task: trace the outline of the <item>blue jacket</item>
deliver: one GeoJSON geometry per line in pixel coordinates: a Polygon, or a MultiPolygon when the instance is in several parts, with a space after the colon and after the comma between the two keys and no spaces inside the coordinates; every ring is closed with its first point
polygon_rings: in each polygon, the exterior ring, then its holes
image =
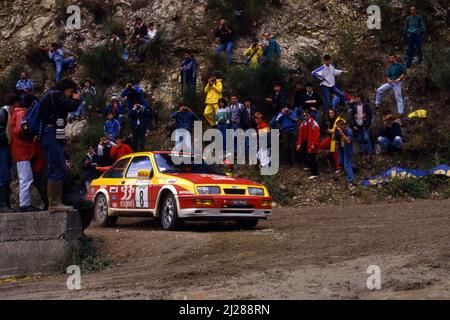
{"type": "MultiPolygon", "coordinates": [[[[104,108],[99,110],[99,113],[103,114],[105,116],[112,112],[113,108],[112,103],[110,103],[104,108]]],[[[116,118],[119,116],[124,114],[124,109],[122,105],[120,104],[118,104],[116,108],[115,117],[116,118]]]]}
{"type": "Polygon", "coordinates": [[[125,98],[126,97],[127,99],[127,103],[128,109],[130,112],[133,108],[135,102],[138,101],[138,103],[147,108],[149,107],[147,100],[145,98],[145,94],[143,90],[141,89],[139,85],[134,85],[134,88],[130,90],[130,89],[127,88],[123,89],[122,94],[121,92],[121,97],[125,98]]]}
{"type": "Polygon", "coordinates": [[[129,117],[131,120],[131,125],[133,129],[142,129],[147,128],[150,115],[148,108],[143,108],[139,110],[132,109],[129,113],[129,117]]]}
{"type": "Polygon", "coordinates": [[[112,120],[106,120],[104,126],[105,135],[114,137],[118,135],[120,131],[120,124],[118,120],[114,119],[112,120]]]}
{"type": "Polygon", "coordinates": [[[196,60],[192,58],[188,58],[182,62],[181,69],[182,67],[182,80],[183,84],[194,84],[196,83],[197,75],[197,62],[196,60]]]}
{"type": "Polygon", "coordinates": [[[280,59],[281,55],[281,50],[279,45],[277,41],[273,38],[269,40],[268,44],[263,50],[263,56],[264,56],[271,59],[278,60],[280,59]]]}
{"type": "Polygon", "coordinates": [[[296,131],[298,127],[299,117],[296,111],[290,110],[289,109],[290,113],[287,115],[282,112],[280,112],[271,120],[270,125],[271,128],[279,129],[281,131],[279,132],[290,131],[296,131]]]}
{"type": "Polygon", "coordinates": [[[200,120],[198,116],[195,113],[187,111],[182,112],[178,111],[175,112],[171,114],[171,118],[175,119],[176,123],[175,124],[176,129],[184,129],[189,130],[193,128],[194,122],[195,121],[200,120]]]}

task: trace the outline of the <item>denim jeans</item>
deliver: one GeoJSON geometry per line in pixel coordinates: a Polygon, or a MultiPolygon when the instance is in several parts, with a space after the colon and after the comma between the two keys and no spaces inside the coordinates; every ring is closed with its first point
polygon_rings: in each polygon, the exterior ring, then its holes
{"type": "Polygon", "coordinates": [[[354,183],[355,177],[353,169],[352,158],[352,153],[349,149],[340,147],[338,147],[338,150],[339,162],[344,169],[345,169],[347,176],[347,180],[350,184],[354,183]]]}
{"type": "Polygon", "coordinates": [[[341,104],[345,105],[346,103],[346,97],[344,93],[335,86],[332,87],[322,86],[322,90],[324,103],[324,112],[326,112],[327,113],[331,106],[331,93],[334,93],[339,97],[341,104]]]}
{"type": "Polygon", "coordinates": [[[380,145],[384,151],[398,150],[402,149],[403,145],[403,139],[400,137],[395,137],[394,141],[392,141],[384,137],[379,136],[378,141],[380,145]]]}
{"type": "Polygon", "coordinates": [[[9,185],[12,179],[11,178],[11,157],[10,148],[7,146],[3,146],[5,147],[0,147],[0,164],[1,162],[0,169],[0,186],[8,186],[9,188],[9,185]]]}
{"type": "Polygon", "coordinates": [[[62,73],[65,69],[72,68],[74,67],[75,59],[71,58],[69,59],[62,59],[55,61],[56,73],[55,79],[57,83],[57,81],[61,80],[62,74],[62,73]]]}
{"type": "Polygon", "coordinates": [[[370,129],[368,128],[358,127],[358,130],[355,130],[356,137],[359,144],[360,150],[360,154],[366,154],[370,155],[372,152],[372,143],[370,137],[370,129]]]}
{"type": "Polygon", "coordinates": [[[48,180],[55,181],[61,181],[65,180],[67,175],[66,166],[66,157],[64,153],[64,147],[63,142],[56,140],[56,128],[52,127],[44,126],[42,137],[42,145],[47,162],[48,168],[48,180]]]}
{"type": "Polygon", "coordinates": [[[31,165],[31,161],[18,161],[17,164],[17,170],[19,182],[19,206],[22,208],[26,207],[31,206],[32,202],[31,193],[31,187],[33,183],[33,174],[31,165]]]}
{"type": "Polygon", "coordinates": [[[231,64],[232,62],[232,57],[234,46],[234,42],[232,41],[225,44],[221,44],[217,47],[215,51],[217,54],[222,52],[224,51],[226,52],[227,60],[227,64],[231,64]]]}
{"type": "Polygon", "coordinates": [[[395,96],[397,103],[397,109],[399,114],[403,114],[404,112],[404,105],[402,93],[402,82],[398,82],[400,83],[391,83],[393,84],[386,83],[379,88],[377,89],[376,98],[376,104],[377,106],[381,105],[382,99],[383,94],[387,91],[392,89],[393,91],[394,89],[395,96]]]}
{"type": "Polygon", "coordinates": [[[409,36],[408,34],[408,39],[407,60],[407,68],[411,68],[413,63],[414,55],[414,48],[416,48],[418,56],[418,63],[421,64],[423,63],[423,58],[424,58],[422,42],[422,36],[418,34],[411,34],[409,36]]]}
{"type": "Polygon", "coordinates": [[[227,123],[221,124],[219,123],[217,126],[217,128],[221,133],[223,137],[222,136],[223,142],[223,151],[225,155],[226,153],[226,148],[227,150],[226,144],[227,140],[226,139],[227,132],[226,131],[229,127],[227,123]]]}

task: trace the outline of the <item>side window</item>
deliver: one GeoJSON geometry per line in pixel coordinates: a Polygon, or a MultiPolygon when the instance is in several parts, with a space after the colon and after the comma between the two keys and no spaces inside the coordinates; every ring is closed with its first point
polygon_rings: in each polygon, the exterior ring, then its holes
{"type": "Polygon", "coordinates": [[[126,177],[127,178],[137,179],[139,170],[152,170],[152,166],[149,157],[145,156],[140,156],[133,158],[133,159],[129,167],[126,177]]]}
{"type": "Polygon", "coordinates": [[[106,170],[105,174],[101,177],[104,178],[121,178],[124,176],[124,172],[130,159],[128,158],[117,161],[107,172],[106,170]]]}

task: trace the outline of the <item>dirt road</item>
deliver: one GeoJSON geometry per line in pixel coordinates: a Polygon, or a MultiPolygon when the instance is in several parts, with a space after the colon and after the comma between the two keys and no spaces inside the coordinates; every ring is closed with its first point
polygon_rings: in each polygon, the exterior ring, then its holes
{"type": "Polygon", "coordinates": [[[172,232],[161,231],[150,219],[119,219],[118,227],[108,229],[90,228],[87,233],[94,237],[104,239],[100,247],[106,256],[116,262],[116,266],[100,272],[82,275],[82,290],[74,292],[66,289],[66,276],[60,275],[0,284],[0,297],[10,299],[22,298],[31,299],[120,299],[185,299],[256,299],[260,298],[277,299],[343,299],[347,298],[366,299],[410,299],[427,298],[450,299],[450,201],[422,201],[405,203],[324,207],[291,209],[276,209],[271,220],[260,223],[257,230],[249,231],[238,230],[230,224],[210,224],[196,223],[188,224],[182,231],[172,232]],[[382,290],[372,291],[366,288],[367,268],[372,265],[380,266],[382,290]]]}

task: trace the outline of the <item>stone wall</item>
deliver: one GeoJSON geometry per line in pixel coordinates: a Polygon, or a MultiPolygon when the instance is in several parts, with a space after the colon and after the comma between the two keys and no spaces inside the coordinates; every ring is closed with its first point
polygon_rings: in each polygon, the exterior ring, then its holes
{"type": "Polygon", "coordinates": [[[0,213],[0,278],[30,274],[42,273],[49,271],[58,263],[63,261],[71,256],[78,244],[78,240],[82,233],[81,221],[78,212],[76,211],[69,213],[51,213],[47,212],[25,213],[0,213]]]}

